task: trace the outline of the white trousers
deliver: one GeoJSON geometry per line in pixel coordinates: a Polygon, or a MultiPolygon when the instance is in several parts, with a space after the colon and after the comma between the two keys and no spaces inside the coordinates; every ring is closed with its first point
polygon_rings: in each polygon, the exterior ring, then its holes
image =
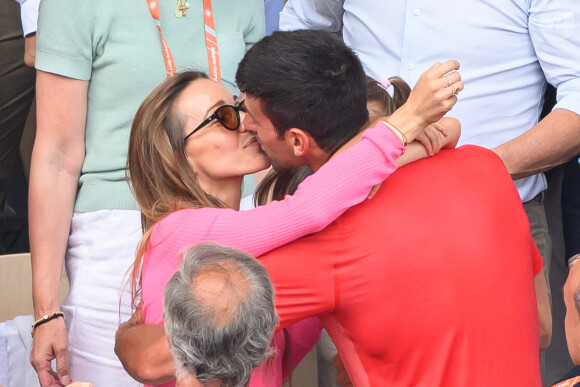
{"type": "Polygon", "coordinates": [[[134,260],[137,246],[142,234],[139,211],[121,210],[103,210],[89,213],[74,213],[65,261],[70,287],[69,293],[61,308],[66,315],[69,343],[69,372],[73,381],[92,382],[95,387],[132,386],[140,386],[124,370],[114,351],[115,334],[119,324],[130,317],[130,291],[124,282],[129,278],[128,272],[134,260]]]}

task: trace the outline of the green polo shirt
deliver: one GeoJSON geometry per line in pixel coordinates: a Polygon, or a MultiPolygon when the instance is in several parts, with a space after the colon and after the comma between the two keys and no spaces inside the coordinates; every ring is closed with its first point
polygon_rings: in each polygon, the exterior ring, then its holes
{"type": "MultiPolygon", "coordinates": [[[[40,9],[37,38],[36,69],[76,79],[89,81],[85,135],[86,155],[83,164],[74,211],[86,212],[104,209],[138,209],[125,178],[126,157],[132,119],[142,101],[166,76],[160,35],[150,14],[146,0],[42,0],[40,9]]],[[[233,93],[237,92],[235,85],[235,72],[238,64],[249,47],[263,36],[265,28],[263,0],[214,0],[212,4],[219,51],[222,81],[233,93]]],[[[202,0],[189,0],[190,6],[185,17],[174,17],[177,0],[159,0],[160,11],[163,34],[172,52],[178,71],[193,69],[209,71],[204,31],[202,0]]]]}

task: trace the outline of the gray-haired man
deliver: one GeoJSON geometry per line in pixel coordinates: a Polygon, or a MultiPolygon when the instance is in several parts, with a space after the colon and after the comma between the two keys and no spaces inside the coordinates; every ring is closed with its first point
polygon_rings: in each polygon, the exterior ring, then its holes
{"type": "Polygon", "coordinates": [[[252,257],[240,251],[214,244],[202,244],[191,248],[183,254],[180,270],[170,280],[164,292],[165,312],[165,328],[176,364],[178,386],[244,386],[248,384],[252,370],[266,360],[270,353],[270,344],[278,320],[274,305],[274,291],[267,270],[252,257]]]}

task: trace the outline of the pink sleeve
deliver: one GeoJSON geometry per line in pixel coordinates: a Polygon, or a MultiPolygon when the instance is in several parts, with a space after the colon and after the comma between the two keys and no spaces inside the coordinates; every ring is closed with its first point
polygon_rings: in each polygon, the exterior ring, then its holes
{"type": "Polygon", "coordinates": [[[403,147],[399,139],[379,121],[378,125],[364,132],[360,142],[335,157],[302,182],[294,195],[247,211],[236,211],[232,209],[206,208],[179,210],[169,215],[154,226],[144,263],[142,278],[143,313],[147,323],[161,323],[163,310],[163,290],[171,277],[178,269],[178,254],[181,249],[194,243],[213,242],[241,250],[256,257],[308,234],[320,231],[351,207],[365,200],[373,186],[380,183],[396,170],[396,160],[401,154],[403,147]]]}
{"type": "MultiPolygon", "coordinates": [[[[321,336],[322,326],[320,320],[316,317],[310,317],[293,324],[287,327],[289,342],[284,343],[286,346],[290,345],[289,355],[290,353],[290,374],[294,371],[298,365],[319,341],[321,336]]],[[[289,378],[286,359],[283,359],[283,376],[284,380],[289,378]]]]}
{"type": "Polygon", "coordinates": [[[365,200],[373,186],[380,183],[396,170],[396,160],[401,154],[402,144],[392,132],[381,123],[365,132],[361,141],[325,164],[315,173],[303,181],[294,195],[285,197],[283,201],[277,201],[246,211],[236,211],[232,209],[205,208],[180,210],[168,216],[157,225],[150,241],[155,244],[169,237],[172,243],[184,246],[205,241],[212,241],[244,251],[254,256],[258,256],[310,233],[320,231],[351,207],[365,200]]]}

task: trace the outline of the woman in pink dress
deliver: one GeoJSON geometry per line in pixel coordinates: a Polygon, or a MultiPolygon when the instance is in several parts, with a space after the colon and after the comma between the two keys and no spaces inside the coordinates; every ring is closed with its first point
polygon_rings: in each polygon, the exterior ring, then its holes
{"type": "MultiPolygon", "coordinates": [[[[294,195],[247,211],[238,211],[243,176],[268,168],[270,164],[254,134],[246,131],[241,122],[245,106],[223,87],[197,72],[184,72],[165,81],[147,97],[137,112],[132,128],[128,158],[128,166],[133,192],[141,209],[144,233],[132,274],[132,285],[134,301],[140,298],[142,306],[130,323],[119,328],[116,350],[125,367],[133,377],[146,383],[174,385],[175,366],[171,358],[167,341],[150,338],[143,326],[134,326],[141,319],[148,325],[163,325],[163,289],[179,266],[179,251],[192,244],[212,241],[257,256],[300,237],[321,230],[352,206],[364,200],[375,185],[380,183],[393,172],[404,149],[403,137],[411,141],[423,131],[390,130],[380,122],[341,148],[330,161],[302,183],[294,195]]],[[[315,317],[298,323],[275,335],[273,342],[277,355],[253,373],[249,386],[280,386],[292,370],[319,339],[321,326],[315,317]]],[[[444,135],[439,132],[440,145],[445,143],[444,135]]]]}

